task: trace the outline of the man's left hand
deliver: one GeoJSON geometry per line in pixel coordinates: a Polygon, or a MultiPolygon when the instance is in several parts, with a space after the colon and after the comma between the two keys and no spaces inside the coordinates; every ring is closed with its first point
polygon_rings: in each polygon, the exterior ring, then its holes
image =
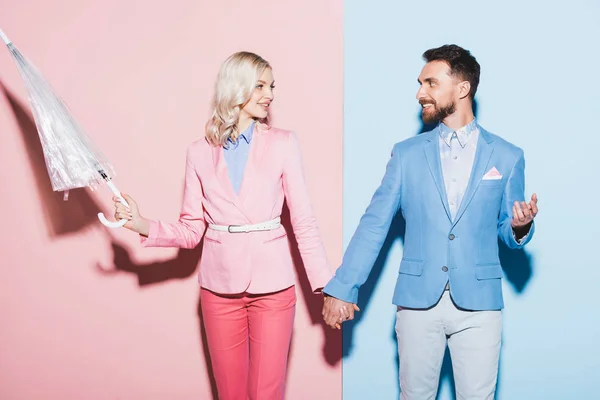
{"type": "Polygon", "coordinates": [[[537,196],[535,193],[531,196],[531,201],[528,203],[515,201],[513,208],[513,218],[511,224],[514,230],[515,229],[523,228],[532,222],[538,212],[537,201],[538,201],[537,196]]]}

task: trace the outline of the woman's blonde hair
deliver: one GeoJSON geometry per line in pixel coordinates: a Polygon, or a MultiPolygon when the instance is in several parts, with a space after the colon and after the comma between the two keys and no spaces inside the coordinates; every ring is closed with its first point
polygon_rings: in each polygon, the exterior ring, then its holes
{"type": "Polygon", "coordinates": [[[229,139],[237,140],[239,133],[237,125],[241,109],[250,99],[257,83],[264,71],[272,66],[265,60],[256,54],[249,52],[236,52],[223,62],[217,77],[214,89],[214,96],[212,102],[213,113],[206,125],[206,138],[212,146],[224,146],[229,139]]]}

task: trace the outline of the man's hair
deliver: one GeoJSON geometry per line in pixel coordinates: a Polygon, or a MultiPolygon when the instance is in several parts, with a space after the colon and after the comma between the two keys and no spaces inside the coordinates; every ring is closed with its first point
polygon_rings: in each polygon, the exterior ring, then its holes
{"type": "Polygon", "coordinates": [[[462,80],[470,81],[470,89],[469,96],[473,99],[476,93],[478,87],[480,76],[480,66],[474,56],[468,51],[457,45],[452,44],[446,45],[436,48],[429,49],[423,53],[423,57],[426,62],[439,61],[444,61],[450,66],[451,76],[457,77],[462,80]]]}

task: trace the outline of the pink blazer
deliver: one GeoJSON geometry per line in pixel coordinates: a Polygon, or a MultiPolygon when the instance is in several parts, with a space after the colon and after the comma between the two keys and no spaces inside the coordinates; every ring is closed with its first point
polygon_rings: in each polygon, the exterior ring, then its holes
{"type": "Polygon", "coordinates": [[[204,235],[204,244],[200,264],[199,281],[202,287],[218,293],[268,293],[280,290],[295,284],[296,278],[288,240],[283,227],[270,231],[243,233],[230,233],[206,229],[207,223],[222,225],[240,225],[264,222],[280,216],[285,197],[290,211],[291,222],[301,256],[313,291],[324,287],[334,273],[328,262],[313,213],[305,181],[299,143],[296,135],[292,132],[256,124],[241,188],[237,196],[229,180],[227,167],[222,148],[212,146],[203,138],[191,144],[188,148],[183,203],[179,219],[175,224],[152,220],[148,238],[142,237],[142,245],[148,247],[168,247],[195,248],[204,235]]]}

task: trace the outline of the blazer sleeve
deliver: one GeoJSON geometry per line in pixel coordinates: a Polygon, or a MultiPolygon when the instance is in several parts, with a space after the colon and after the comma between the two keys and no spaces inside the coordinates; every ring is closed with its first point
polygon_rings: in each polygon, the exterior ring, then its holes
{"type": "Polygon", "coordinates": [[[498,234],[500,238],[509,248],[516,249],[522,248],[532,239],[535,228],[535,222],[533,221],[528,233],[524,237],[517,241],[511,225],[513,215],[512,208],[515,201],[524,202],[524,195],[525,179],[524,174],[525,164],[524,155],[521,150],[512,169],[506,184],[503,195],[498,225],[498,234]]]}
{"type": "Polygon", "coordinates": [[[367,279],[380,252],[394,217],[399,208],[401,196],[401,163],[397,144],[392,151],[391,158],[388,162],[385,173],[380,185],[374,194],[369,205],[361,218],[358,226],[344,254],[343,259],[333,278],[322,291],[331,296],[352,303],[357,304],[359,288],[367,279]]]}
{"type": "Polygon", "coordinates": [[[186,161],[183,201],[178,222],[170,223],[159,221],[150,221],[149,234],[147,238],[142,236],[141,241],[142,246],[147,247],[174,247],[190,249],[196,247],[202,238],[206,227],[204,218],[202,201],[203,197],[202,185],[192,161],[192,145],[187,150],[186,161]]]}
{"type": "Polygon", "coordinates": [[[333,275],[333,271],[327,260],[327,257],[312,208],[305,179],[299,142],[295,133],[290,132],[288,137],[283,172],[283,188],[285,197],[290,213],[293,230],[307,275],[313,291],[320,291],[333,275]]]}

